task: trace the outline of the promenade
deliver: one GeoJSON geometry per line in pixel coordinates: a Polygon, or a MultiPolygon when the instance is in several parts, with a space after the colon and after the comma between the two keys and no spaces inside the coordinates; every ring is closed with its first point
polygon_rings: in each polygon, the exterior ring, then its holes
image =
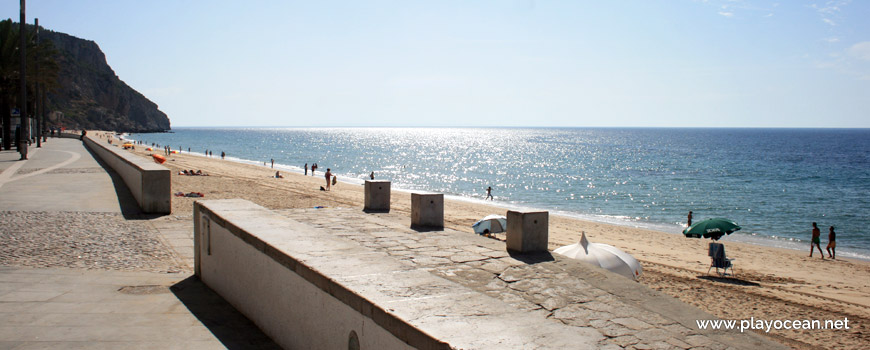
{"type": "Polygon", "coordinates": [[[192,225],[190,217],[155,217],[142,214],[125,185],[114,172],[100,164],[79,140],[54,138],[44,142],[42,148],[31,147],[28,161],[20,161],[16,151],[0,151],[0,349],[259,349],[278,348],[275,344],[226,302],[192,276],[192,225]]]}
{"type": "MultiPolygon", "coordinates": [[[[18,152],[0,151],[0,349],[140,349],[270,349],[278,346],[247,319],[193,276],[193,221],[189,211],[163,216],[143,215],[120,178],[97,159],[76,139],[51,139],[39,149],[33,148],[28,161],[18,161],[18,152]]],[[[356,208],[332,208],[318,209],[285,209],[277,213],[314,231],[354,242],[362,249],[438,277],[483,298],[495,309],[510,309],[540,323],[589,335],[586,343],[578,344],[578,348],[662,348],[685,349],[776,348],[780,345],[753,334],[692,329],[694,320],[714,318],[709,314],[633,282],[617,279],[559,256],[529,257],[508,255],[503,243],[450,229],[422,234],[409,228],[409,218],[400,212],[369,215],[356,208]]],[[[366,272],[363,266],[347,266],[354,273],[366,272]]],[[[479,344],[475,348],[500,348],[495,344],[479,344]]],[[[222,176],[212,175],[208,181],[220,181],[222,176]]],[[[469,320],[482,318],[485,314],[473,314],[469,320]]],[[[538,345],[549,343],[542,334],[538,345]]],[[[543,348],[565,348],[551,343],[543,348]]]]}

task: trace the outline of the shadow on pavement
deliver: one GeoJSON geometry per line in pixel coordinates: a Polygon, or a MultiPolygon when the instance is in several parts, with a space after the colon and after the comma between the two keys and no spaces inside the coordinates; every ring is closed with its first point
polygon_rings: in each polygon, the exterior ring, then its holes
{"type": "Polygon", "coordinates": [[[544,262],[554,261],[555,260],[551,253],[547,252],[531,253],[520,253],[508,250],[508,253],[512,258],[520,261],[530,265],[539,263],[544,262]]]}
{"type": "Polygon", "coordinates": [[[253,349],[282,349],[266,335],[252,322],[202,282],[195,276],[191,276],[169,288],[172,292],[204,326],[210,330],[220,342],[230,350],[253,349]]]}

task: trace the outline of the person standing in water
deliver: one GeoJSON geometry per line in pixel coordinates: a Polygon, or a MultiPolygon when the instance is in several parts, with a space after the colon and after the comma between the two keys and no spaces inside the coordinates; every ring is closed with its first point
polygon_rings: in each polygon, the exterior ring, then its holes
{"type": "Polygon", "coordinates": [[[830,226],[829,231],[829,242],[826,248],[828,252],[829,256],[829,258],[834,259],[835,259],[836,236],[834,229],[834,226],[830,226]]]}
{"type": "Polygon", "coordinates": [[[491,193],[492,189],[491,186],[487,188],[486,191],[487,192],[485,200],[487,199],[494,200],[494,198],[491,193]]]}
{"type": "Polygon", "coordinates": [[[328,168],[325,174],[326,184],[326,189],[329,190],[330,190],[331,186],[332,175],[331,170],[332,169],[328,168]]]}
{"type": "Polygon", "coordinates": [[[821,249],[820,246],[820,230],[817,226],[817,222],[813,222],[812,224],[813,230],[812,228],[812,233],[810,253],[809,257],[812,257],[813,253],[813,247],[815,246],[819,251],[821,255],[821,258],[824,259],[824,254],[821,249]]]}
{"type": "Polygon", "coordinates": [[[308,165],[309,164],[305,163],[304,168],[304,175],[307,176],[308,174],[308,165]]]}

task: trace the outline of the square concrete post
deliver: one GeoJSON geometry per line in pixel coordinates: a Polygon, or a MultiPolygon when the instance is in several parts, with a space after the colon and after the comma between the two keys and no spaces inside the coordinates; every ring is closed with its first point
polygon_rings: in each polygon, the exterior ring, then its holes
{"type": "Polygon", "coordinates": [[[531,211],[526,212],[520,211],[507,211],[507,217],[506,244],[508,250],[523,253],[544,252],[548,252],[548,211],[535,212],[531,211]]]}
{"type": "Polygon", "coordinates": [[[366,180],[364,187],[364,211],[380,211],[389,212],[390,206],[391,182],[384,180],[366,180]]]}
{"type": "Polygon", "coordinates": [[[411,193],[411,227],[422,227],[443,228],[444,224],[444,201],[443,194],[439,193],[411,193]]]}

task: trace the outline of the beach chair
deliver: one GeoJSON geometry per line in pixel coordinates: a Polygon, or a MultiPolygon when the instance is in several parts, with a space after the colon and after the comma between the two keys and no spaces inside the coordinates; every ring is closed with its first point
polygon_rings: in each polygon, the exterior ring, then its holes
{"type": "Polygon", "coordinates": [[[733,259],[726,258],[724,244],[711,242],[709,245],[708,254],[711,259],[711,263],[710,267],[707,272],[709,275],[710,270],[715,267],[717,273],[721,276],[727,275],[727,271],[730,267],[733,275],[734,272],[732,263],[733,259]],[[721,273],[719,270],[720,268],[724,270],[721,273]]]}

